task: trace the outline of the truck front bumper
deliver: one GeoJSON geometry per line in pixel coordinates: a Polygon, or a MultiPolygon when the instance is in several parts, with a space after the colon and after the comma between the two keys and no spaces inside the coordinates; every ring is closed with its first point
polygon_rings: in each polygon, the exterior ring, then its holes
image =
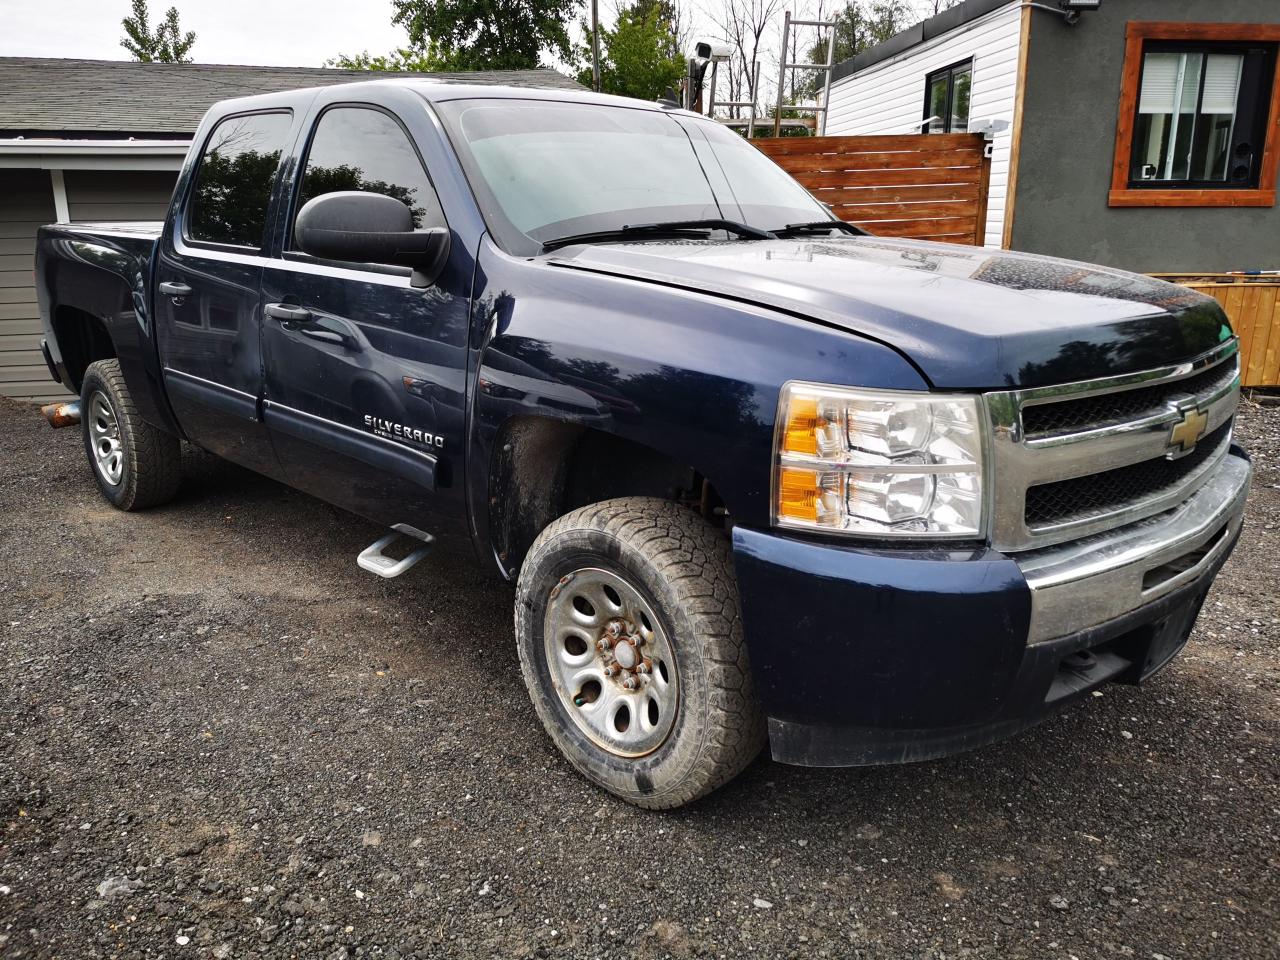
{"type": "Polygon", "coordinates": [[[781,762],[817,766],[865,765],[923,760],[966,750],[1005,737],[1044,718],[1055,708],[1110,681],[1138,683],[1168,663],[1185,643],[1212,581],[1238,541],[1251,472],[1248,456],[1235,446],[1203,487],[1179,507],[1146,521],[1072,543],[1020,555],[986,550],[875,548],[818,542],[739,526],[733,536],[744,624],[757,694],[768,717],[771,754],[781,762]]]}

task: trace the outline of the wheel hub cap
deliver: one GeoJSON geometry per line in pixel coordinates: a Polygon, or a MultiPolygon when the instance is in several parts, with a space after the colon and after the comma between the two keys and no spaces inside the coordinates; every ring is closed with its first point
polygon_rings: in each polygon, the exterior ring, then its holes
{"type": "Polygon", "coordinates": [[[582,568],[562,578],[549,596],[544,627],[544,640],[549,672],[560,700],[573,724],[595,743],[617,756],[636,757],[650,753],[663,743],[674,726],[678,702],[678,680],[672,647],[651,607],[639,591],[618,574],[597,568],[582,568]]]}
{"type": "Polygon", "coordinates": [[[109,399],[102,391],[96,391],[90,399],[88,420],[89,432],[95,467],[103,478],[112,486],[118,485],[122,479],[124,454],[118,420],[109,399]]]}

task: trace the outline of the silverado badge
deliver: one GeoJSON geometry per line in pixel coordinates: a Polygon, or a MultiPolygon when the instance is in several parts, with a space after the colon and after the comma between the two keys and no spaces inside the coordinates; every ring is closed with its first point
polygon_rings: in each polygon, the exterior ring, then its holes
{"type": "Polygon", "coordinates": [[[386,439],[401,439],[437,449],[443,448],[444,442],[443,436],[436,435],[418,428],[412,428],[390,420],[370,415],[363,415],[364,424],[375,434],[386,439]]]}
{"type": "Polygon", "coordinates": [[[1208,424],[1208,414],[1194,407],[1185,411],[1181,419],[1174,424],[1168,443],[1168,457],[1175,458],[1190,453],[1204,433],[1208,424]]]}

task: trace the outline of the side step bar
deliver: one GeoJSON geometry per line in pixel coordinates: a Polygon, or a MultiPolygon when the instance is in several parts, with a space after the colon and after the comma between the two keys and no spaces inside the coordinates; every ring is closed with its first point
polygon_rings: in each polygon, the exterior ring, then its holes
{"type": "Polygon", "coordinates": [[[360,568],[387,579],[396,578],[407,572],[427,555],[435,539],[430,535],[406,524],[395,524],[391,533],[377,540],[358,555],[357,563],[360,568]],[[402,538],[419,541],[423,544],[403,558],[398,560],[386,555],[384,551],[402,538]]]}

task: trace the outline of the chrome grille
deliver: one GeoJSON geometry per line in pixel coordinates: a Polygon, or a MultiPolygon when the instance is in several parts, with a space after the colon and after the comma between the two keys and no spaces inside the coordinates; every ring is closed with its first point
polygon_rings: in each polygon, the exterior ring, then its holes
{"type": "Polygon", "coordinates": [[[1235,372],[1231,364],[1220,364],[1185,379],[1117,392],[1052,403],[1033,404],[1022,409],[1024,436],[1031,439],[1084,430],[1139,419],[1159,413],[1180,396],[1199,396],[1228,385],[1235,372]]]}
{"type": "Polygon", "coordinates": [[[1227,454],[1239,391],[1238,344],[1232,339],[1194,361],[1143,373],[1051,387],[985,394],[993,441],[991,542],[999,549],[1016,552],[1074,540],[1149,517],[1184,501],[1227,454]],[[1189,452],[1172,441],[1177,425],[1204,414],[1204,431],[1189,452]]]}
{"type": "Polygon", "coordinates": [[[1203,437],[1189,455],[1173,460],[1162,457],[1103,472],[1061,481],[1032,485],[1027,491],[1025,514],[1027,527],[1032,530],[1072,520],[1104,516],[1135,502],[1179,486],[1208,462],[1217,460],[1230,440],[1231,420],[1207,436],[1203,437]]]}

